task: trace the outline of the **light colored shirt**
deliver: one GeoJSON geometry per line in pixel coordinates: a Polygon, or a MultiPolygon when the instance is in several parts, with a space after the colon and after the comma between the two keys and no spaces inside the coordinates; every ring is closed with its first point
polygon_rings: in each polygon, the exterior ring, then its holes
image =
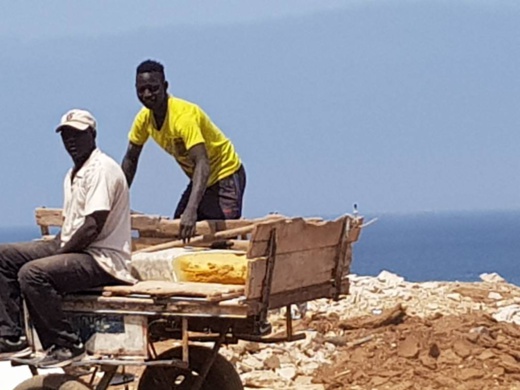
{"type": "Polygon", "coordinates": [[[210,166],[210,174],[207,185],[210,186],[223,179],[237,172],[241,165],[241,161],[232,143],[210,119],[206,113],[197,105],[169,95],[167,114],[161,129],[157,128],[152,111],[143,107],[136,116],[129,134],[129,141],[140,146],[144,145],[150,136],[155,140],[157,144],[169,154],[173,156],[190,180],[193,176],[195,166],[189,157],[188,152],[192,147],[198,144],[204,144],[208,155],[210,166]]]}
{"type": "Polygon", "coordinates": [[[109,273],[120,280],[133,283],[135,279],[130,275],[129,266],[131,255],[131,230],[129,192],[126,180],[121,168],[114,160],[96,148],[71,181],[72,168],[67,174],[64,183],[64,201],[63,214],[64,220],[61,232],[62,247],[84,223],[85,217],[97,211],[110,211],[102,230],[93,242],[85,250],[109,273]]]}

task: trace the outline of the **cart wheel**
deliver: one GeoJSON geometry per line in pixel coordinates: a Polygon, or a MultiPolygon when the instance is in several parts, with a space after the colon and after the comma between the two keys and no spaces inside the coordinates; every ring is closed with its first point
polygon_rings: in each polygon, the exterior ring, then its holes
{"type": "Polygon", "coordinates": [[[75,377],[64,374],[50,374],[48,375],[38,375],[26,380],[18,385],[12,390],[91,390],[93,389],[75,377]]]}
{"type": "MultiPolygon", "coordinates": [[[[189,346],[189,362],[190,366],[188,370],[175,367],[167,367],[149,366],[144,370],[138,385],[138,390],[190,390],[196,378],[203,368],[205,363],[213,351],[209,348],[198,346],[189,346]]],[[[206,377],[206,378],[200,390],[242,390],[244,389],[240,378],[234,366],[221,355],[218,354],[206,377]]],[[[182,359],[182,347],[175,347],[160,354],[157,358],[161,360],[166,359],[182,359]]]]}

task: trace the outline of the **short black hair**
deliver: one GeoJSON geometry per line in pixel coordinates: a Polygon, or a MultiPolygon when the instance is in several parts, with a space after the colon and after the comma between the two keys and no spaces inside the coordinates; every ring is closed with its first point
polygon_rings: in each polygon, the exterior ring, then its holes
{"type": "Polygon", "coordinates": [[[138,74],[145,73],[158,72],[165,76],[164,67],[162,64],[156,61],[148,59],[140,63],[137,68],[136,73],[138,74]]]}

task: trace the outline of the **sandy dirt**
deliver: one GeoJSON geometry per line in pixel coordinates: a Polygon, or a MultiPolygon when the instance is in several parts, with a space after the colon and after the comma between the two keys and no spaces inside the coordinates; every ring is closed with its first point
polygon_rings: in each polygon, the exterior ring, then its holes
{"type": "Polygon", "coordinates": [[[309,325],[324,335],[332,329],[344,329],[343,336],[329,339],[324,337],[324,342],[332,342],[338,346],[333,365],[320,368],[312,382],[325,384],[326,389],[393,389],[397,390],[416,389],[456,389],[460,390],[489,389],[520,389],[520,329],[517,325],[497,322],[488,315],[472,314],[449,316],[438,315],[425,319],[407,316],[405,310],[399,305],[376,316],[367,316],[341,321],[333,316],[318,316],[310,320],[309,325]]]}

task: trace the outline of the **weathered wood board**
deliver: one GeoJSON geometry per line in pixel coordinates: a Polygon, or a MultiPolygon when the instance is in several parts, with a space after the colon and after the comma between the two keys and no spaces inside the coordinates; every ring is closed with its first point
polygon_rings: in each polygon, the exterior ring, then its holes
{"type": "Polygon", "coordinates": [[[348,247],[342,250],[342,244],[346,246],[345,232],[350,216],[344,216],[334,221],[326,222],[314,222],[306,221],[301,218],[268,223],[263,223],[256,226],[251,238],[251,242],[248,252],[248,257],[253,259],[248,264],[248,278],[245,295],[248,300],[258,299],[262,296],[267,270],[269,238],[272,231],[276,231],[276,250],[274,256],[274,267],[271,284],[270,293],[273,295],[302,290],[309,287],[328,283],[332,286],[335,281],[335,274],[337,269],[348,270],[350,263],[350,257],[351,253],[348,247]],[[257,255],[262,257],[254,259],[257,255]]]}
{"type": "Polygon", "coordinates": [[[155,297],[198,297],[206,299],[208,301],[216,301],[229,299],[243,295],[245,290],[244,286],[238,285],[227,285],[208,283],[182,282],[152,281],[142,281],[134,285],[110,286],[103,287],[103,295],[107,296],[114,295],[122,296],[137,295],[147,295],[155,297]]]}
{"type": "MultiPolygon", "coordinates": [[[[132,230],[138,231],[142,237],[174,237],[178,236],[180,227],[180,219],[170,219],[165,217],[141,214],[131,214],[131,222],[132,230]]],[[[269,216],[260,219],[218,220],[197,221],[196,228],[197,235],[210,235],[220,231],[244,227],[267,219],[278,218],[282,218],[282,216],[269,216]]],[[[58,208],[36,208],[35,213],[36,223],[41,227],[59,227],[63,224],[62,210],[58,208]]]]}
{"type": "Polygon", "coordinates": [[[312,221],[301,218],[287,219],[279,221],[275,223],[269,221],[256,224],[251,237],[251,243],[247,253],[248,258],[262,257],[267,255],[269,237],[271,229],[277,228],[277,254],[305,251],[311,249],[333,246],[338,244],[341,240],[342,226],[346,221],[348,228],[348,241],[351,242],[357,240],[362,219],[355,219],[349,216],[344,216],[332,221],[312,221]]]}
{"type": "Polygon", "coordinates": [[[307,251],[307,250],[337,245],[340,240],[341,228],[344,221],[344,217],[332,222],[308,222],[301,218],[294,218],[296,219],[284,220],[275,223],[267,222],[257,224],[252,234],[250,247],[247,253],[248,258],[255,258],[267,255],[269,236],[272,229],[277,229],[277,246],[276,251],[278,255],[287,253],[307,251]]]}
{"type": "Polygon", "coordinates": [[[140,298],[132,296],[109,296],[89,295],[85,296],[69,295],[64,298],[63,307],[64,311],[79,312],[95,312],[115,314],[141,313],[147,315],[170,315],[174,316],[178,315],[187,316],[210,316],[234,318],[244,318],[248,315],[257,314],[258,310],[256,303],[249,305],[242,304],[238,299],[230,299],[222,301],[206,301],[202,302],[198,301],[194,301],[171,298],[167,298],[158,300],[150,297],[146,298],[140,298]]]}
{"type": "MultiPolygon", "coordinates": [[[[295,252],[276,255],[271,288],[271,294],[275,294],[296,289],[324,283],[332,279],[332,273],[335,267],[336,262],[337,246],[328,246],[330,247],[312,249],[302,252],[295,252]]],[[[267,258],[260,258],[249,262],[248,275],[248,282],[246,285],[246,297],[249,299],[260,298],[267,265],[267,258]]]]}

